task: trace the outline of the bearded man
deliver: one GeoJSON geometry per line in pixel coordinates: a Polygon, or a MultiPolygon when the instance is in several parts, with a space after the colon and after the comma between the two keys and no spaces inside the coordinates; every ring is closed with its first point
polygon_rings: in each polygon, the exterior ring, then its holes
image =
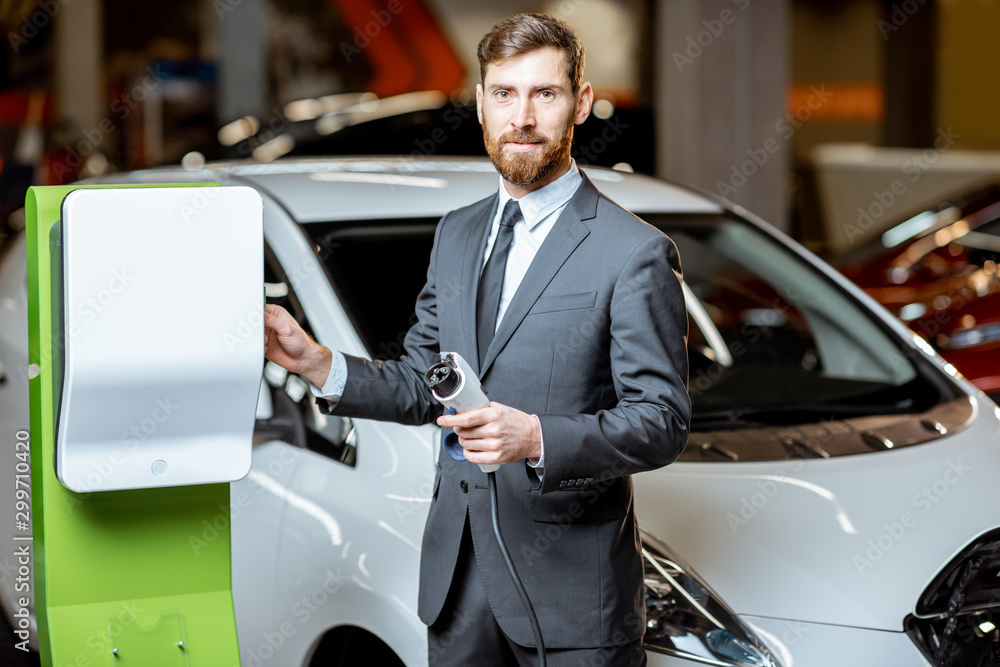
{"type": "Polygon", "coordinates": [[[309,338],[283,309],[269,304],[266,313],[266,357],[309,379],[324,409],[332,414],[418,424],[434,421],[457,434],[468,461],[459,462],[442,451],[423,540],[418,613],[428,627],[430,665],[532,665],[536,641],[492,533],[487,477],[475,464],[503,464],[496,473],[501,528],[538,617],[549,665],[645,665],[643,571],[630,475],[671,463],[685,445],[690,412],[687,390],[687,324],[677,249],[667,237],[603,196],[570,158],[573,128],[588,118],[594,94],[582,79],[584,48],[565,23],[544,15],[520,14],[501,22],[482,38],[478,50],[482,82],[477,87],[477,109],[488,153],[501,177],[497,194],[446,215],[437,227],[426,283],[416,302],[417,321],[405,338],[406,356],[397,362],[376,362],[332,352],[309,338]],[[442,350],[459,352],[477,373],[491,400],[487,408],[446,416],[422,379],[442,350]],[[440,284],[465,285],[461,294],[438,298],[440,284]]]}

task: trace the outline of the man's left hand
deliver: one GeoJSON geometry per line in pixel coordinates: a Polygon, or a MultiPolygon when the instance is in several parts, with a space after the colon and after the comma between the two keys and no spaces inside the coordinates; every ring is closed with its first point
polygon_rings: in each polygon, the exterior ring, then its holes
{"type": "Polygon", "coordinates": [[[457,414],[440,416],[437,420],[437,425],[453,428],[469,462],[480,464],[504,464],[541,456],[541,430],[537,417],[496,402],[490,402],[486,407],[457,414]]]}

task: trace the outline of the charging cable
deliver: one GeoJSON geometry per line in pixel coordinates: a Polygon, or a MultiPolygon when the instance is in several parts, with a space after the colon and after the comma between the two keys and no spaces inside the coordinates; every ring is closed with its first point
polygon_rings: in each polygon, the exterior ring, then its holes
{"type": "MultiPolygon", "coordinates": [[[[441,361],[431,367],[424,377],[435,398],[452,414],[485,407],[489,401],[475,374],[461,355],[454,352],[440,352],[441,361]]],[[[517,574],[516,569],[500,529],[495,471],[499,468],[500,464],[478,464],[487,475],[489,492],[491,497],[491,516],[494,535],[512,581],[524,608],[535,639],[540,667],[546,667],[545,650],[540,626],[526,590],[517,574]]],[[[445,437],[444,446],[450,456],[459,461],[467,461],[457,436],[453,431],[445,437]]]]}

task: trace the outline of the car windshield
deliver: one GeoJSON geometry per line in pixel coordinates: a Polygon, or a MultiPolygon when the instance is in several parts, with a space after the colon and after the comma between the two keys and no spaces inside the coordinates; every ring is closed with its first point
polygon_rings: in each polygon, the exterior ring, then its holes
{"type": "Polygon", "coordinates": [[[696,419],[745,418],[752,415],[755,421],[796,423],[811,414],[814,419],[922,410],[935,401],[936,391],[929,389],[924,402],[912,386],[919,374],[900,346],[869,313],[825,276],[780,243],[750,224],[728,216],[706,217],[648,215],[643,218],[665,231],[678,246],[686,282],[689,317],[689,386],[696,419]]]}
{"type": "MultiPolygon", "coordinates": [[[[741,219],[724,215],[646,215],[641,217],[665,231],[677,244],[683,264],[689,321],[689,381],[695,421],[776,424],[923,411],[942,400],[941,387],[918,373],[910,351],[838,285],[773,237],[741,219]]],[[[425,280],[436,219],[305,224],[339,296],[371,354],[376,359],[399,358],[408,327],[415,321],[414,301],[425,280]]]]}

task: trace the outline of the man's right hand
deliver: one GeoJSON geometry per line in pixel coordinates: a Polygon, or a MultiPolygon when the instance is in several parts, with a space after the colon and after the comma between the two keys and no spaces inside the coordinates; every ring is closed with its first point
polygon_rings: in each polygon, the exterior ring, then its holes
{"type": "Polygon", "coordinates": [[[266,304],[264,316],[265,342],[265,357],[285,368],[290,372],[299,374],[318,387],[322,388],[330,372],[332,360],[332,352],[312,339],[299,325],[295,319],[282,307],[272,304],[266,304]]]}

